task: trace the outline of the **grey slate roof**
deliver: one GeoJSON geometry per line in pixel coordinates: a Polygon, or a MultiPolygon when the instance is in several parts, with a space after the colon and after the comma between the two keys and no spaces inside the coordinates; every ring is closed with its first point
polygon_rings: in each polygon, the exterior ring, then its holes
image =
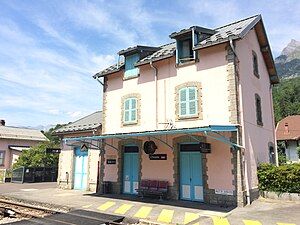
{"type": "Polygon", "coordinates": [[[150,62],[151,60],[156,61],[173,56],[175,53],[176,47],[176,43],[174,42],[172,43],[161,46],[161,49],[150,55],[140,60],[135,64],[138,65],[142,65],[150,62]]]}
{"type": "Polygon", "coordinates": [[[85,131],[92,130],[98,128],[102,123],[102,111],[97,111],[78,120],[74,122],[68,124],[54,131],[53,133],[64,133],[68,132],[85,131]]]}
{"type": "Polygon", "coordinates": [[[49,140],[47,138],[41,131],[27,128],[23,128],[7,126],[0,126],[0,139],[13,139],[22,140],[41,141],[45,141],[49,140]]]}
{"type": "Polygon", "coordinates": [[[216,33],[206,39],[202,41],[194,47],[194,49],[198,49],[218,44],[228,41],[230,37],[231,38],[234,39],[243,38],[254,25],[261,19],[261,15],[256,15],[251,17],[220,27],[215,29],[216,33]]]}
{"type": "MultiPolygon", "coordinates": [[[[261,15],[255,15],[226,25],[215,29],[216,33],[204,40],[197,44],[194,48],[195,50],[226,42],[231,38],[236,39],[244,37],[253,26],[261,19],[261,15]]],[[[176,43],[170,43],[162,46],[161,45],[161,49],[146,57],[138,61],[135,66],[137,66],[149,63],[151,61],[156,61],[174,56],[176,49],[176,43]]],[[[120,70],[116,70],[116,64],[94,75],[94,78],[110,74],[116,72],[120,70]]]]}
{"type": "Polygon", "coordinates": [[[118,64],[115,64],[99,72],[93,76],[94,78],[99,77],[105,76],[105,75],[117,72],[124,68],[125,64],[124,62],[119,62],[119,67],[118,64]]]}

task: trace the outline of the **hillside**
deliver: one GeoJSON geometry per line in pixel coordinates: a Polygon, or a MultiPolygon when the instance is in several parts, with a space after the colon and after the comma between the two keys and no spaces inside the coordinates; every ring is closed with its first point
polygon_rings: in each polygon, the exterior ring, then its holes
{"type": "Polygon", "coordinates": [[[275,63],[278,74],[280,77],[285,78],[299,77],[300,75],[300,41],[295,41],[297,40],[292,39],[290,43],[285,47],[281,53],[281,55],[275,59],[275,63]]]}

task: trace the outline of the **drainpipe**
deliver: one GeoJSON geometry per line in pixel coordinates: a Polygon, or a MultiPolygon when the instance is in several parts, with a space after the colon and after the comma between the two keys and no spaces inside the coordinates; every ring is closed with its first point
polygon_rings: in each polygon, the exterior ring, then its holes
{"type": "Polygon", "coordinates": [[[274,130],[273,134],[274,138],[274,146],[275,162],[276,166],[279,166],[278,155],[277,143],[276,134],[276,128],[274,120],[275,119],[274,116],[273,100],[272,97],[272,84],[270,84],[269,92],[270,92],[269,94],[271,106],[272,108],[271,112],[272,120],[272,125],[274,130]]]}
{"type": "Polygon", "coordinates": [[[158,88],[157,77],[158,71],[157,67],[154,66],[152,61],[150,61],[150,67],[154,70],[155,86],[155,100],[156,102],[155,101],[156,108],[155,106],[156,110],[156,129],[158,129],[158,88]]]}

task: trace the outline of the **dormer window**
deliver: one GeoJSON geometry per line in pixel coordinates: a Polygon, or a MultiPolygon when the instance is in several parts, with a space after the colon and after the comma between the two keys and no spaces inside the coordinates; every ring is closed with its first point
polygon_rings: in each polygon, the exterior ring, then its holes
{"type": "Polygon", "coordinates": [[[178,58],[178,62],[181,63],[189,62],[190,61],[195,60],[194,53],[192,49],[193,45],[192,43],[192,39],[187,39],[183,40],[178,40],[177,42],[178,58]]]}
{"type": "Polygon", "coordinates": [[[139,68],[137,67],[135,67],[135,63],[140,59],[139,56],[139,54],[135,53],[137,54],[130,55],[125,57],[125,69],[124,78],[126,79],[134,77],[137,77],[139,74],[139,68]]]}
{"type": "Polygon", "coordinates": [[[185,64],[187,63],[194,62],[198,59],[197,56],[196,51],[193,49],[198,43],[207,38],[215,33],[215,31],[209,29],[196,26],[194,26],[187,29],[184,29],[178,32],[175,32],[170,35],[170,39],[171,38],[176,40],[176,61],[177,65],[185,64]]]}
{"type": "Polygon", "coordinates": [[[160,48],[147,46],[141,46],[137,45],[139,46],[132,47],[119,51],[119,56],[124,56],[125,60],[125,64],[124,79],[125,80],[137,77],[139,76],[139,69],[137,64],[139,60],[159,50],[160,50],[160,48]]]}

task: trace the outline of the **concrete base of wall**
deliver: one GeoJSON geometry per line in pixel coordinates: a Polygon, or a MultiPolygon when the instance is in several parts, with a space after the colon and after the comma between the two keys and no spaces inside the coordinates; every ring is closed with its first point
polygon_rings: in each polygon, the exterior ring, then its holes
{"type": "Polygon", "coordinates": [[[259,198],[259,189],[257,188],[253,189],[251,189],[250,192],[250,202],[252,202],[257,199],[259,198]]]}
{"type": "Polygon", "coordinates": [[[260,196],[264,197],[265,198],[280,200],[289,201],[299,201],[300,203],[300,193],[284,193],[272,192],[264,191],[260,191],[260,196]]]}
{"type": "Polygon", "coordinates": [[[225,207],[230,206],[237,206],[237,200],[236,193],[234,190],[233,195],[228,195],[216,194],[214,189],[207,189],[209,190],[204,190],[204,202],[210,204],[225,206],[225,207]]]}

